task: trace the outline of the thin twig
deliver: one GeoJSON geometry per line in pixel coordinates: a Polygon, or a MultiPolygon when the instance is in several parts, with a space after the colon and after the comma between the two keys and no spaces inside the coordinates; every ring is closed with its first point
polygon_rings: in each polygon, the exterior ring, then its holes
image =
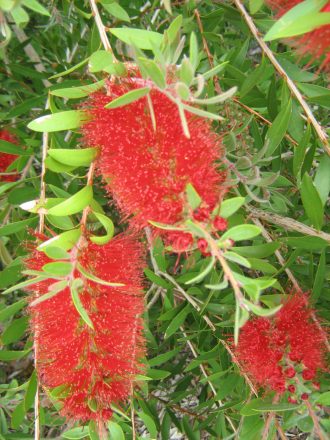
{"type": "MultiPolygon", "coordinates": [[[[210,387],[215,398],[217,394],[217,393],[215,388],[210,380],[205,368],[201,362],[199,365],[200,369],[210,387]]],[[[187,337],[187,335],[183,327],[181,325],[180,329],[186,339],[188,345],[195,359],[199,356],[198,355],[192,343],[187,337]]],[[[227,416],[225,416],[230,425],[233,430],[234,433],[237,434],[237,430],[231,419],[227,416]]],[[[222,407],[223,405],[222,401],[220,400],[216,400],[216,405],[217,403],[218,407],[222,407]]]]}
{"type": "Polygon", "coordinates": [[[321,142],[325,151],[330,155],[330,148],[326,132],[323,129],[316,119],[307,103],[293,81],[291,79],[279,63],[273,53],[267,45],[260,36],[260,34],[252,19],[246,10],[244,6],[240,0],[233,0],[254,37],[263,51],[275,68],[278,73],[285,81],[292,94],[297,100],[300,104],[304,111],[307,117],[307,120],[311,123],[321,142]]]}
{"type": "Polygon", "coordinates": [[[322,231],[319,231],[311,227],[297,221],[291,218],[281,216],[277,214],[268,212],[255,208],[251,206],[246,206],[247,210],[252,214],[252,217],[255,217],[277,225],[293,231],[296,231],[305,235],[313,236],[321,238],[330,243],[330,234],[322,231]]]}
{"type": "Polygon", "coordinates": [[[281,438],[281,440],[288,440],[287,437],[286,437],[281,425],[280,425],[279,421],[275,418],[274,422],[276,427],[277,431],[281,438]]]}
{"type": "MultiPolygon", "coordinates": [[[[313,311],[311,315],[313,320],[317,326],[322,336],[326,347],[330,354],[330,345],[327,334],[322,327],[313,311]]],[[[273,242],[272,238],[259,219],[254,218],[253,221],[261,230],[261,233],[268,243],[273,242]]],[[[298,282],[289,268],[285,268],[285,271],[292,284],[294,288],[298,292],[302,292],[298,282]]],[[[279,250],[275,250],[275,255],[281,266],[284,267],[285,265],[285,260],[279,250]]]]}
{"type": "Polygon", "coordinates": [[[322,430],[320,426],[318,418],[315,413],[310,402],[307,400],[305,403],[307,407],[309,414],[313,421],[314,425],[315,431],[317,435],[320,440],[326,440],[326,438],[323,434],[322,430]]]}
{"type": "Polygon", "coordinates": [[[99,11],[97,7],[96,2],[95,0],[89,0],[89,1],[95,21],[96,25],[98,29],[99,33],[104,49],[112,53],[113,53],[109,40],[107,35],[105,26],[104,26],[100,16],[99,11]]]}
{"type": "MultiPolygon", "coordinates": [[[[267,440],[269,431],[271,424],[272,421],[275,415],[275,413],[276,412],[272,411],[268,414],[266,421],[263,431],[262,436],[262,440],[267,440]]],[[[276,404],[279,400],[279,394],[276,394],[272,402],[274,404],[276,404]]]]}

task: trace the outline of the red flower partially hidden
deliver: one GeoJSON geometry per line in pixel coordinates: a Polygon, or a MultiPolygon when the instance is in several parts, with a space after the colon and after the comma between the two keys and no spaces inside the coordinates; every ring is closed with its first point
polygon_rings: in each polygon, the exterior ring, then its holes
{"type": "Polygon", "coordinates": [[[325,370],[325,347],[324,336],[312,318],[312,310],[308,303],[307,296],[302,294],[293,294],[284,304],[282,308],[275,316],[268,319],[259,317],[253,318],[245,324],[240,333],[239,342],[235,350],[235,354],[239,362],[256,385],[282,393],[287,389],[292,392],[292,382],[297,375],[301,381],[313,379],[317,371],[325,370]],[[306,372],[311,373],[306,376],[306,372]]]}
{"type": "MultiPolygon", "coordinates": [[[[293,37],[287,40],[296,48],[297,53],[301,56],[309,55],[311,57],[311,61],[318,59],[323,59],[320,68],[321,69],[329,70],[330,60],[330,23],[319,27],[301,36],[293,37]]],[[[276,13],[278,18],[283,15],[295,6],[304,0],[267,0],[266,2],[269,7],[276,13]]],[[[330,1],[322,8],[321,12],[330,12],[330,1]]]]}
{"type": "MultiPolygon", "coordinates": [[[[84,141],[86,145],[100,147],[98,168],[104,179],[107,189],[117,203],[125,217],[130,218],[130,222],[135,229],[141,229],[148,225],[150,220],[167,224],[174,224],[183,220],[187,209],[185,193],[186,185],[190,182],[203,199],[202,208],[209,211],[220,201],[223,193],[224,172],[219,172],[220,160],[223,153],[220,138],[212,131],[209,121],[186,112],[191,138],[189,140],[184,134],[177,106],[163,94],[155,90],[151,90],[151,99],[156,120],[156,131],[153,127],[147,98],[144,97],[128,105],[113,109],[103,108],[112,100],[132,90],[145,85],[142,79],[122,79],[120,83],[108,82],[107,93],[95,93],[84,106],[93,119],[83,126],[84,141]]],[[[173,242],[179,235],[170,233],[166,236],[173,242]]]]}
{"type": "MultiPolygon", "coordinates": [[[[109,282],[125,283],[125,287],[112,287],[103,285],[88,279],[75,270],[74,277],[82,279],[83,285],[79,293],[80,299],[95,329],[90,328],[81,318],[73,303],[69,288],[64,289],[51,298],[30,307],[35,338],[37,369],[41,384],[48,390],[60,387],[59,399],[63,405],[61,413],[69,418],[85,421],[90,419],[105,420],[112,416],[111,404],[124,402],[131,394],[132,383],[136,374],[141,371],[140,359],[144,352],[144,343],[142,335],[142,322],[140,316],[143,310],[143,300],[141,282],[141,277],[143,262],[141,246],[133,237],[121,234],[102,247],[89,242],[78,255],[78,260],[87,272],[109,282]]],[[[27,262],[27,268],[40,271],[41,267],[50,261],[42,252],[34,251],[27,262]]],[[[32,299],[46,294],[55,280],[48,279],[30,288],[33,292],[32,299]]]]}
{"type": "Polygon", "coordinates": [[[276,12],[277,16],[277,17],[281,17],[283,15],[295,6],[303,1],[304,0],[266,0],[266,2],[267,6],[275,12],[276,12]]]}
{"type": "MultiPolygon", "coordinates": [[[[6,153],[0,152],[0,173],[5,173],[8,167],[8,166],[19,156],[6,153]]],[[[10,133],[6,130],[0,130],[0,140],[3,140],[11,143],[16,144],[18,143],[16,137],[12,134],[10,133]]],[[[6,175],[0,176],[0,182],[3,181],[12,182],[10,181],[15,181],[17,177],[17,173],[13,175],[6,175]]]]}

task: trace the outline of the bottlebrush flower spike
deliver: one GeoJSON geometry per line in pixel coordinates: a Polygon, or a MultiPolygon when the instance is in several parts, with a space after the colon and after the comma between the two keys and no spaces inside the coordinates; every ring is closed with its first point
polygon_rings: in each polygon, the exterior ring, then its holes
{"type": "MultiPolygon", "coordinates": [[[[144,352],[144,343],[142,335],[142,322],[140,316],[143,310],[143,300],[141,284],[141,277],[143,262],[141,245],[131,235],[119,235],[102,247],[90,242],[78,253],[77,259],[86,271],[108,282],[126,283],[124,287],[112,287],[99,284],[84,277],[75,270],[74,277],[83,279],[83,286],[79,294],[81,302],[93,324],[94,329],[87,326],[78,313],[72,301],[68,286],[54,296],[29,308],[31,315],[36,347],[36,366],[41,384],[47,391],[58,387],[62,389],[59,399],[63,405],[61,413],[71,419],[85,421],[95,418],[99,423],[112,417],[111,404],[124,402],[130,395],[134,376],[141,371],[140,359],[144,352]]],[[[52,261],[42,253],[35,250],[26,262],[27,268],[40,271],[44,264],[52,261]]],[[[46,294],[55,280],[48,279],[28,288],[32,291],[31,300],[46,294]]]]}
{"type": "MultiPolygon", "coordinates": [[[[211,211],[221,198],[223,191],[224,172],[218,172],[223,151],[220,139],[212,130],[209,121],[186,112],[191,138],[189,139],[184,135],[177,106],[163,94],[155,90],[151,90],[151,98],[156,120],[156,130],[153,129],[147,98],[144,97],[128,105],[113,109],[107,109],[103,107],[114,99],[132,90],[145,85],[142,79],[137,80],[124,78],[120,83],[108,82],[107,93],[96,93],[85,103],[85,109],[90,113],[92,120],[83,126],[84,143],[88,146],[99,147],[98,169],[106,183],[106,187],[126,218],[130,218],[131,225],[138,230],[149,225],[149,220],[167,224],[174,224],[183,220],[187,206],[185,198],[186,184],[191,183],[203,200],[201,208],[211,211]]],[[[178,238],[178,233],[166,233],[167,239],[174,244],[178,238]]]]}
{"type": "Polygon", "coordinates": [[[297,293],[290,296],[276,315],[268,319],[259,317],[253,318],[244,325],[240,333],[238,346],[234,348],[236,357],[246,373],[250,376],[256,385],[282,393],[291,385],[297,374],[302,382],[312,380],[318,371],[325,370],[325,345],[324,336],[312,318],[312,311],[306,295],[297,293]],[[306,372],[311,373],[306,376],[306,372]]]}
{"type": "MultiPolygon", "coordinates": [[[[8,166],[19,156],[6,153],[0,152],[0,173],[5,173],[8,167],[8,166]]],[[[10,133],[6,130],[0,130],[0,140],[3,140],[11,143],[16,144],[18,143],[16,137],[12,134],[10,133]]],[[[17,177],[17,173],[16,175],[0,176],[0,181],[6,181],[8,182],[15,181],[17,177]]]]}
{"type": "MultiPolygon", "coordinates": [[[[287,40],[289,43],[296,48],[297,54],[301,56],[309,55],[311,57],[311,61],[322,58],[323,60],[320,69],[329,70],[330,66],[330,23],[319,27],[301,36],[293,37],[287,40]]],[[[280,17],[302,1],[303,0],[267,0],[266,2],[269,7],[280,17]]],[[[321,12],[330,12],[330,1],[321,10],[321,12]]]]}

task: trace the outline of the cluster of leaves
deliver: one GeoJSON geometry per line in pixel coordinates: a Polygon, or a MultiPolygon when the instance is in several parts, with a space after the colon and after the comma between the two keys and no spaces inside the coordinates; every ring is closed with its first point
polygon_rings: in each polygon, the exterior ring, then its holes
{"type": "MultiPolygon", "coordinates": [[[[228,3],[188,1],[177,4],[123,0],[119,2],[105,0],[98,2],[103,22],[109,26],[109,37],[114,53],[104,50],[95,21],[86,1],[58,2],[50,6],[34,0],[4,1],[0,2],[3,40],[0,52],[4,62],[1,72],[1,123],[20,139],[19,147],[0,140],[0,152],[10,152],[19,156],[15,166],[22,177],[14,182],[1,182],[0,245],[1,264],[0,287],[8,294],[0,299],[0,320],[2,327],[0,359],[4,366],[1,379],[0,438],[32,438],[34,427],[33,405],[37,389],[36,375],[33,371],[32,341],[28,336],[28,319],[24,311],[27,296],[20,289],[29,284],[26,274],[42,279],[57,271],[58,282],[66,282],[72,270],[65,253],[79,240],[81,211],[89,205],[88,224],[94,235],[89,239],[101,245],[112,238],[115,224],[122,228],[115,207],[110,208],[100,185],[86,185],[86,170],[96,157],[95,148],[79,149],[79,128],[86,114],[76,109],[78,100],[103,87],[108,75],[126,75],[126,58],[137,65],[145,79],[176,103],[186,135],[190,133],[184,117],[186,110],[214,120],[214,127],[223,137],[230,190],[219,214],[228,220],[230,226],[217,243],[244,295],[245,306],[258,315],[276,312],[290,284],[285,270],[290,271],[303,290],[309,291],[324,320],[328,312],[329,274],[327,270],[329,229],[325,223],[329,186],[328,171],[330,162],[315,131],[306,120],[299,104],[292,96],[284,78],[278,76],[268,58],[262,54],[237,9],[228,3]],[[38,273],[23,273],[23,262],[30,229],[37,226],[41,208],[46,217],[46,224],[57,235],[42,246],[43,251],[58,262],[38,273]],[[46,163],[46,199],[40,200],[40,175],[42,167],[42,138],[38,132],[48,133],[48,151],[46,163]],[[175,66],[177,82],[169,80],[167,65],[175,66]],[[233,238],[236,246],[226,249],[223,242],[233,238]],[[275,252],[280,252],[285,259],[279,262],[275,252]],[[247,222],[248,215],[258,223],[247,222]]],[[[146,294],[145,330],[148,346],[147,370],[135,391],[133,402],[136,425],[140,435],[166,439],[181,432],[182,438],[231,438],[235,435],[244,440],[261,438],[269,411],[275,411],[281,418],[282,431],[313,432],[314,424],[304,405],[272,404],[273,394],[251,399],[251,386],[231,358],[228,340],[248,318],[245,308],[237,307],[231,284],[211,258],[203,258],[198,250],[181,259],[165,250],[159,237],[151,250],[150,267],[145,270],[148,287],[146,294]]],[[[297,67],[294,55],[279,42],[273,41],[271,47],[277,58],[315,112],[320,123],[325,125],[330,94],[323,74],[316,74],[317,67],[307,70],[297,67]]],[[[97,439],[95,425],[68,427],[44,395],[40,409],[40,422],[44,437],[85,438],[97,439]]],[[[132,425],[129,407],[114,408],[114,417],[108,424],[110,439],[132,438],[132,425]]],[[[267,8],[259,1],[250,1],[254,22],[270,39],[277,38],[267,8]]],[[[150,87],[143,87],[112,101],[108,108],[127,104],[149,93],[150,87]]],[[[313,405],[329,404],[328,380],[322,377],[320,390],[311,395],[313,405]]],[[[189,203],[194,210],[200,204],[194,188],[187,188],[189,203]]],[[[185,228],[198,237],[206,236],[196,223],[187,221],[185,228]]],[[[267,439],[276,437],[276,424],[272,421],[267,439]]],[[[327,431],[330,422],[321,416],[321,429],[327,431]]],[[[88,320],[75,297],[82,317],[88,320]]]]}

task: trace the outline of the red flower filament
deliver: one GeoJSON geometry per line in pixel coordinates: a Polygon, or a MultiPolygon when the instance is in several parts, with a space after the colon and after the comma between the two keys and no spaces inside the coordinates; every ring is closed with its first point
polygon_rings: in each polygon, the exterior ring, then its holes
{"type": "MultiPolygon", "coordinates": [[[[140,244],[133,238],[122,234],[103,246],[90,243],[78,254],[78,261],[88,272],[106,281],[125,283],[124,287],[110,287],[91,281],[75,271],[74,276],[83,280],[83,286],[79,294],[81,302],[93,324],[94,329],[90,328],[81,318],[74,305],[68,287],[61,291],[51,298],[30,307],[36,344],[37,369],[41,383],[46,390],[61,387],[59,398],[63,405],[61,413],[69,418],[85,421],[91,419],[100,421],[109,419],[112,413],[111,404],[124,402],[130,396],[133,378],[141,369],[140,359],[144,351],[142,332],[142,322],[140,316],[143,310],[143,300],[141,282],[141,275],[143,263],[140,244]]],[[[44,264],[51,261],[41,252],[35,251],[26,263],[29,269],[40,270],[44,264]]],[[[48,279],[32,287],[34,294],[31,299],[46,294],[55,280],[48,279]]]]}
{"type": "MultiPolygon", "coordinates": [[[[210,123],[205,119],[186,113],[190,134],[190,140],[184,135],[177,107],[172,101],[163,94],[155,90],[151,90],[151,98],[156,120],[156,130],[153,129],[147,98],[144,97],[128,105],[113,109],[107,109],[103,107],[114,99],[141,85],[142,79],[138,83],[132,79],[127,79],[118,84],[110,82],[107,87],[107,94],[95,93],[86,104],[86,109],[93,119],[83,126],[84,141],[86,145],[100,147],[98,168],[104,179],[106,186],[126,218],[130,218],[130,222],[135,229],[141,229],[149,225],[149,220],[169,224],[175,224],[184,220],[188,210],[185,194],[186,184],[191,183],[204,201],[194,215],[200,218],[207,218],[210,212],[220,200],[224,191],[222,186],[225,176],[224,172],[219,172],[219,163],[222,153],[220,138],[211,130],[210,123]]],[[[166,233],[169,242],[176,242],[180,234],[166,233]]],[[[180,241],[177,247],[183,246],[180,241]]]]}
{"type": "MultiPolygon", "coordinates": [[[[9,166],[18,156],[12,154],[0,152],[0,173],[6,173],[6,171],[9,166]]],[[[15,136],[10,133],[6,130],[0,130],[0,140],[6,141],[15,144],[17,144],[17,140],[15,136]]],[[[8,182],[15,181],[17,177],[17,173],[12,175],[6,175],[0,176],[0,181],[6,181],[8,182]]]]}
{"type": "Polygon", "coordinates": [[[319,328],[312,319],[312,310],[308,304],[306,295],[300,294],[293,294],[284,304],[282,308],[275,316],[268,319],[259,317],[253,318],[244,325],[240,333],[239,342],[235,349],[235,353],[240,364],[256,385],[282,393],[287,389],[292,393],[294,389],[292,383],[297,375],[303,381],[312,379],[318,370],[325,370],[324,353],[324,336],[319,328]]]}

